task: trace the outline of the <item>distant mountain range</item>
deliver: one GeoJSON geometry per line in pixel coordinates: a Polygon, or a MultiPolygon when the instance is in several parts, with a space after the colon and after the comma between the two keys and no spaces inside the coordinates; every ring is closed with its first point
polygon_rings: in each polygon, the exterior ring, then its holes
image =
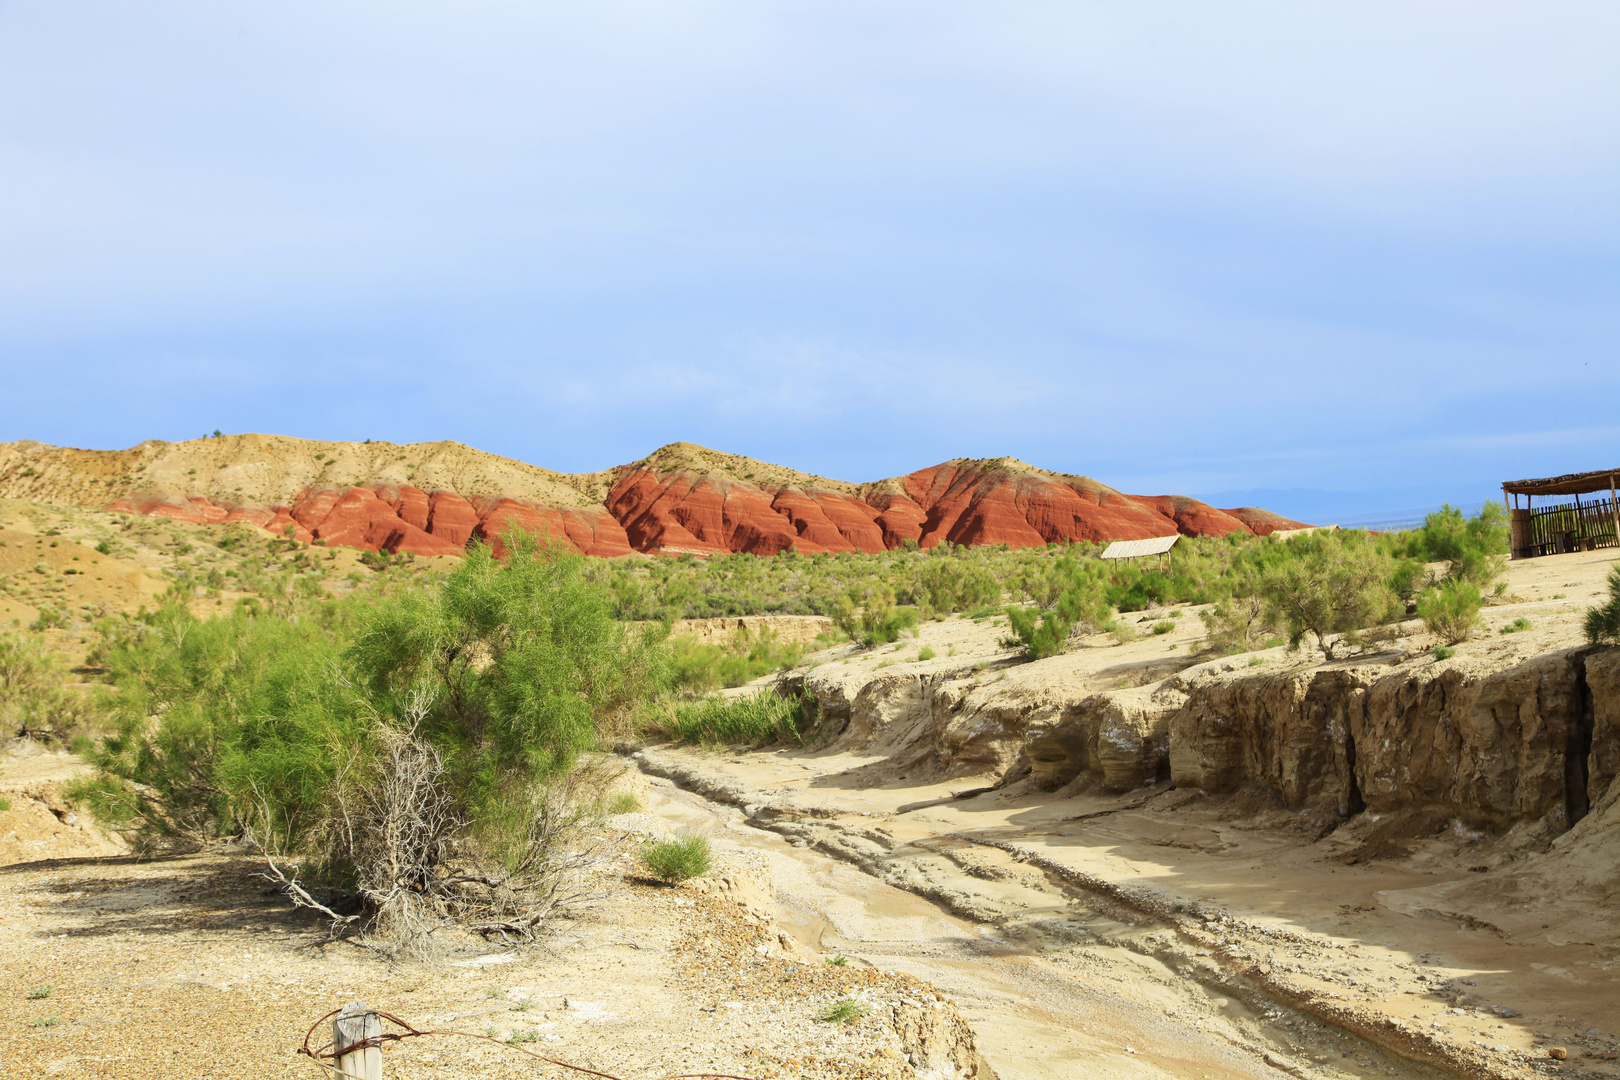
{"type": "Polygon", "coordinates": [[[939,544],[1041,546],[1054,542],[1138,539],[1164,535],[1217,536],[1238,532],[1263,535],[1305,525],[1256,507],[1220,509],[1185,495],[1132,496],[1087,477],[1055,473],[1009,458],[952,460],[905,475],[855,485],[685,443],[667,445],[642,460],[594,474],[565,474],[451,443],[327,442],[251,433],[172,443],[150,440],[123,451],[78,450],[25,441],[0,445],[0,497],[101,508],[199,522],[244,522],[306,541],[421,555],[459,554],[473,537],[495,544],[515,524],[590,555],[681,554],[884,551],[913,540],[925,548],[939,544]]]}

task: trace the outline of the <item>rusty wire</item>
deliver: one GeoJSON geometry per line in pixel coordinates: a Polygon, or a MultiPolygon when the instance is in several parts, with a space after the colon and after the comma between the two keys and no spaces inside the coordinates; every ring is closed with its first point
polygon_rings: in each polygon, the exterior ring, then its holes
{"type": "MultiPolygon", "coordinates": [[[[609,1080],[626,1080],[620,1077],[552,1058],[490,1036],[451,1030],[422,1030],[393,1014],[380,1010],[367,1010],[380,1018],[403,1028],[401,1032],[389,1032],[353,1043],[343,1050],[344,1056],[357,1051],[417,1037],[450,1036],[467,1038],[491,1042],[506,1049],[515,1050],[547,1063],[576,1072],[609,1080]]],[[[309,1029],[296,1053],[308,1057],[317,1065],[345,1077],[352,1076],[324,1059],[334,1059],[340,1056],[331,1042],[313,1049],[310,1044],[316,1029],[324,1022],[344,1012],[341,1008],[331,1011],[316,1020],[309,1029]]],[[[717,1073],[668,1074],[658,1080],[756,1080],[749,1077],[717,1073]]]]}

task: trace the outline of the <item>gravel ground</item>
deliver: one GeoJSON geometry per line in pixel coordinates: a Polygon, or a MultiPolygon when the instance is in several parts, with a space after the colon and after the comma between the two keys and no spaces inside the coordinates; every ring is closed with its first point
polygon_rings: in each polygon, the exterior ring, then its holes
{"type": "MultiPolygon", "coordinates": [[[[168,1077],[264,1077],[326,1074],[295,1051],[316,1018],[358,997],[423,1029],[449,1029],[492,1036],[500,1042],[444,1037],[414,1039],[385,1048],[388,1077],[523,1077],[572,1075],[519,1052],[518,1047],[627,1079],[706,1071],[753,1077],[901,1077],[918,1075],[907,1058],[969,1036],[952,1006],[921,980],[854,965],[837,966],[777,934],[769,916],[703,885],[674,888],[647,881],[628,853],[597,871],[601,900],[557,924],[542,946],[502,951],[476,941],[453,941],[442,963],[394,965],[351,943],[327,941],[321,922],[288,908],[240,854],[216,853],[151,861],[103,855],[0,866],[0,991],[11,1004],[0,1026],[0,1073],[5,1076],[168,1077]],[[848,996],[868,1012],[849,1024],[816,1019],[831,1004],[848,996]]],[[[736,879],[757,868],[720,865],[714,873],[736,879]]]]}

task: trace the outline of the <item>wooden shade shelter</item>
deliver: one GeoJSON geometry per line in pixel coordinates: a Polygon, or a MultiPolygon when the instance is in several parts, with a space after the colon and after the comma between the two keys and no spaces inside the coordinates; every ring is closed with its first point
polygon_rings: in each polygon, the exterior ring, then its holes
{"type": "Polygon", "coordinates": [[[1181,537],[1178,533],[1174,535],[1127,541],[1113,541],[1098,557],[1102,559],[1114,560],[1158,556],[1158,569],[1162,572],[1168,568],[1169,553],[1181,537]]]}
{"type": "Polygon", "coordinates": [[[1504,501],[1510,504],[1511,557],[1516,559],[1620,545],[1620,495],[1617,490],[1620,468],[1569,474],[1555,477],[1503,482],[1504,501]],[[1568,495],[1570,501],[1535,506],[1533,500],[1538,496],[1547,499],[1568,495]],[[1582,502],[1581,495],[1598,496],[1582,502]]]}

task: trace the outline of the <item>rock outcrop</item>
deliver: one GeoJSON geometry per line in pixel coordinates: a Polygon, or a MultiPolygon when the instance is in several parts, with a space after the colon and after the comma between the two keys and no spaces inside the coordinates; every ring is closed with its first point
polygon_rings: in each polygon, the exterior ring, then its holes
{"type": "Polygon", "coordinates": [[[476,538],[503,552],[506,532],[519,527],[586,555],[613,557],[635,553],[677,555],[879,552],[909,543],[1025,546],[1183,535],[1263,534],[1302,525],[1253,507],[1224,511],[1185,496],[1129,496],[1088,478],[1047,472],[1013,459],[955,460],[903,476],[860,486],[678,442],[635,463],[593,474],[561,474],[453,444],[330,443],[245,434],[171,444],[151,441],[125,451],[85,451],[25,442],[0,445],[0,497],[61,501],[201,523],[246,522],[295,539],[424,556],[457,554],[476,538]]]}
{"type": "Polygon", "coordinates": [[[1161,779],[1214,794],[1260,793],[1278,807],[1342,819],[1366,811],[1379,816],[1423,812],[1493,831],[1534,820],[1562,833],[1604,797],[1620,772],[1620,651],[1579,648],[1547,652],[1506,668],[1424,660],[1406,665],[1331,665],[1284,673],[1250,673],[1218,663],[1200,665],[1153,685],[1101,691],[1056,676],[1009,687],[911,674],[844,675],[827,664],[805,677],[801,688],[815,696],[822,721],[847,751],[884,754],[891,773],[918,769],[939,776],[988,776],[1000,782],[1028,774],[1039,789],[1052,790],[1089,775],[1106,791],[1127,791],[1161,779]]]}

